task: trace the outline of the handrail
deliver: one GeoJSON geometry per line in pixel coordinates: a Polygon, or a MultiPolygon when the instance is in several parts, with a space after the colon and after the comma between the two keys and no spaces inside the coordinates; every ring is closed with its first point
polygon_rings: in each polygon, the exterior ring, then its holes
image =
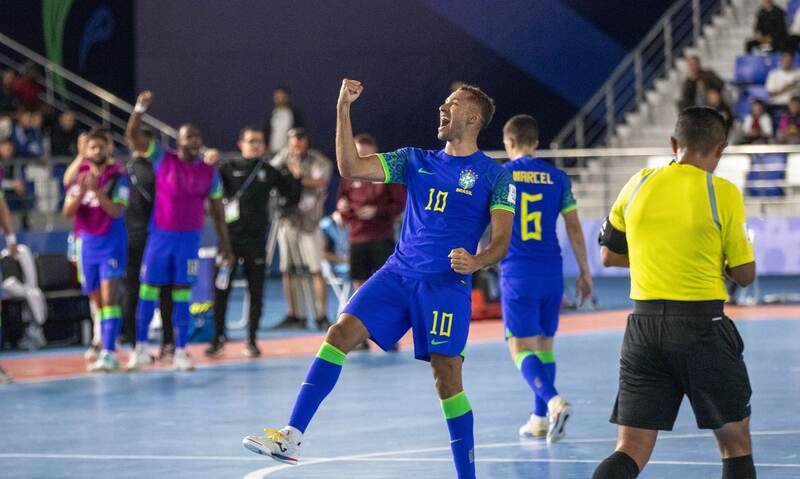
{"type": "MultiPolygon", "coordinates": [[[[670,147],[628,147],[624,148],[588,148],[537,150],[536,157],[542,158],[595,158],[612,157],[617,158],[655,156],[670,156],[674,154],[670,147]]],[[[770,145],[738,145],[726,147],[725,155],[737,154],[757,155],[768,154],[793,154],[800,153],[800,145],[783,145],[774,144],[770,145]]],[[[507,159],[507,154],[501,150],[494,150],[484,152],[493,159],[507,159]]]]}
{"type": "MultiPolygon", "coordinates": [[[[0,43],[6,46],[12,50],[36,63],[47,71],[54,73],[60,76],[103,101],[129,114],[133,113],[133,105],[123,100],[104,89],[84,79],[61,66],[51,61],[34,51],[17,42],[4,34],[0,33],[0,43]]],[[[143,116],[143,121],[173,140],[177,137],[177,130],[165,123],[147,114],[143,116]]]]}
{"type": "Polygon", "coordinates": [[[689,44],[694,44],[701,34],[704,15],[718,6],[730,3],[730,0],[682,0],[670,6],[667,10],[633,50],[621,60],[603,84],[578,112],[560,131],[551,143],[551,148],[578,147],[594,146],[603,142],[607,143],[613,136],[619,117],[633,110],[645,100],[645,90],[653,86],[656,80],[671,69],[675,57],[689,44]],[[675,23],[673,17],[690,7],[690,15],[675,23]],[[623,84],[618,84],[619,80],[632,77],[632,80],[623,84]],[[647,59],[643,58],[647,51],[651,51],[647,59]],[[621,87],[625,87],[621,92],[615,90],[621,87]],[[619,100],[627,94],[628,98],[619,100]],[[628,84],[632,84],[632,90],[628,84]]]}

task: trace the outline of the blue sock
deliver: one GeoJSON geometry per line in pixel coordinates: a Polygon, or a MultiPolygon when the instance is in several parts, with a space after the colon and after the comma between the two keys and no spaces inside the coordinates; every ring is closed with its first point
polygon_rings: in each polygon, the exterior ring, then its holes
{"type": "MultiPolygon", "coordinates": [[[[546,373],[552,384],[555,385],[556,365],[552,352],[544,352],[544,354],[550,353],[551,362],[547,362],[548,357],[539,356],[540,361],[542,361],[546,373]]],[[[534,403],[533,414],[539,417],[546,417],[548,412],[547,402],[540,398],[538,395],[534,394],[534,403]]]]}
{"type": "Polygon", "coordinates": [[[115,351],[116,340],[119,333],[121,322],[121,311],[119,306],[106,306],[101,309],[100,315],[101,321],[101,326],[102,346],[103,350],[111,352],[115,351]]]}
{"type": "Polygon", "coordinates": [[[520,352],[516,355],[515,362],[522,375],[535,394],[546,403],[557,394],[553,384],[547,373],[543,362],[540,357],[549,354],[545,352],[534,352],[525,350],[520,352]]]}
{"type": "Polygon", "coordinates": [[[473,425],[474,419],[469,401],[464,391],[441,401],[442,410],[446,419],[451,440],[451,449],[458,479],[474,479],[476,475],[475,470],[473,425]]]}
{"type": "Polygon", "coordinates": [[[175,344],[176,348],[185,348],[188,342],[190,325],[191,325],[192,317],[190,310],[191,300],[191,289],[173,289],[172,295],[173,303],[172,323],[176,331],[175,344]]]}
{"type": "Polygon", "coordinates": [[[149,326],[153,316],[158,301],[159,293],[159,288],[155,286],[142,283],[140,287],[139,296],[139,300],[136,312],[136,339],[137,343],[146,343],[148,339],[148,334],[149,326]]]}
{"type": "Polygon", "coordinates": [[[295,428],[304,433],[315,413],[324,399],[334,388],[342,369],[346,357],[345,353],[329,343],[324,342],[311,365],[298,394],[289,420],[288,425],[295,428]]]}

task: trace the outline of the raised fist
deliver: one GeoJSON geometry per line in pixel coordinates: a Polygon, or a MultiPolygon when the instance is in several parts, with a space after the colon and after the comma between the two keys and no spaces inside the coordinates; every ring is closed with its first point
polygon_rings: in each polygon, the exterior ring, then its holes
{"type": "Polygon", "coordinates": [[[137,98],[136,104],[141,106],[145,108],[148,108],[152,102],[153,96],[153,92],[147,90],[140,93],[137,98]]]}
{"type": "Polygon", "coordinates": [[[360,95],[363,90],[362,83],[356,80],[343,79],[338,102],[338,106],[343,106],[348,105],[356,100],[360,95]]]}

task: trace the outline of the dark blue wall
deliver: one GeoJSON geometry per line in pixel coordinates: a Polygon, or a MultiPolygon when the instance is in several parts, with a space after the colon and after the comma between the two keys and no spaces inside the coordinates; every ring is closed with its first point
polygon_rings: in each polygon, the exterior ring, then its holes
{"type": "Polygon", "coordinates": [[[515,0],[497,1],[429,0],[341,0],[337,1],[233,0],[222,3],[212,0],[140,0],[136,5],[136,87],[154,89],[157,97],[152,113],[171,123],[194,122],[202,126],[208,143],[233,149],[236,132],[244,123],[261,123],[269,108],[272,88],[285,83],[293,87],[296,103],[307,117],[313,142],[326,152],[332,152],[335,117],[334,105],[342,76],[363,80],[366,92],[354,108],[354,129],[374,133],[384,149],[408,145],[435,147],[436,110],[454,79],[478,84],[497,100],[497,118],[482,138],[482,148],[501,148],[500,130],[505,119],[519,112],[530,112],[540,119],[546,143],[602,83],[612,69],[671,3],[667,0],[621,0],[613,2],[582,0],[515,0]]]}

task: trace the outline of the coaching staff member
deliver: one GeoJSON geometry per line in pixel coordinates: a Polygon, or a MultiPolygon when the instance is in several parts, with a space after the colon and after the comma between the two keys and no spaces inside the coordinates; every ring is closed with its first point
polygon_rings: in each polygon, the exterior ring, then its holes
{"type": "Polygon", "coordinates": [[[642,170],[631,178],[619,195],[599,236],[604,266],[630,267],[633,313],[629,316],[621,352],[618,396],[610,421],[619,425],[617,450],[596,468],[593,479],[624,479],[637,477],[650,458],[659,430],[671,430],[684,395],[688,396],[699,428],[714,430],[722,458],[724,479],[755,479],[749,428],[751,389],[743,357],[743,342],[733,322],[723,314],[723,303],[727,298],[725,274],[744,287],[752,282],[755,275],[754,251],[746,236],[745,210],[741,194],[733,184],[712,174],[727,144],[725,119],[713,109],[695,106],[681,112],[671,142],[677,160],[666,167],[642,170]]]}
{"type": "MultiPolygon", "coordinates": [[[[265,248],[269,223],[267,204],[270,193],[274,188],[291,204],[297,203],[301,190],[299,166],[293,173],[288,170],[280,172],[269,164],[265,157],[266,149],[264,134],[260,128],[249,126],[240,131],[238,142],[241,157],[224,160],[220,163],[219,168],[223,189],[226,222],[229,229],[234,258],[231,267],[231,277],[239,262],[243,262],[245,277],[247,281],[250,299],[248,317],[248,342],[243,354],[249,358],[261,355],[256,343],[256,337],[262,312],[265,275],[266,252],[265,248]]],[[[214,338],[206,351],[207,357],[222,354],[225,334],[225,320],[230,290],[230,280],[225,289],[215,289],[214,313],[215,329],[214,338]]]]}

